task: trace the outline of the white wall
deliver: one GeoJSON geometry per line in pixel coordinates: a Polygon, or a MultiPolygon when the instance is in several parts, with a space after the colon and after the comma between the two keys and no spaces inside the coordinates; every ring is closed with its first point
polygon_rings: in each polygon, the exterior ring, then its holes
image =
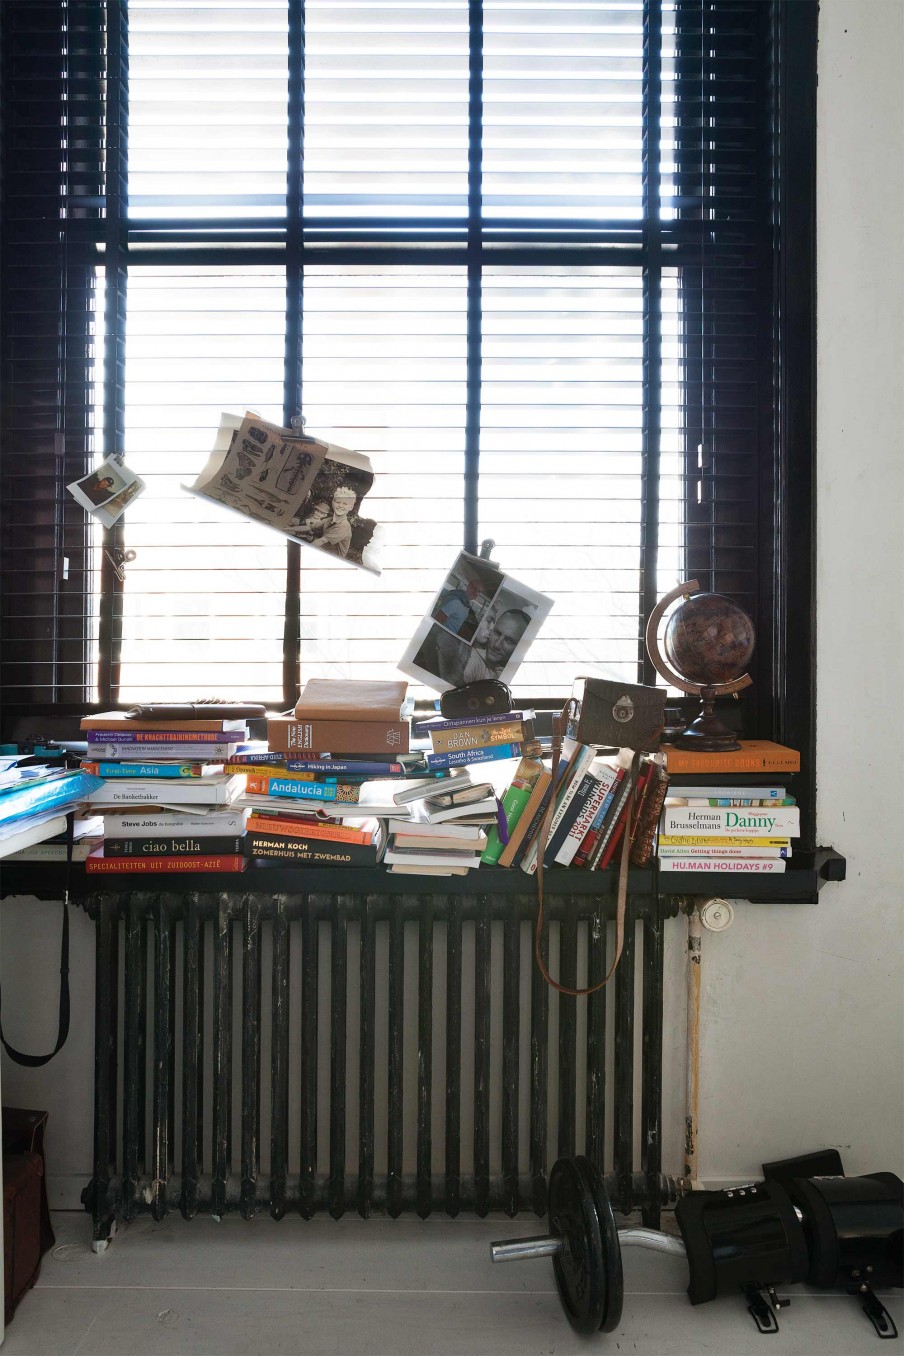
{"type": "Polygon", "coordinates": [[[846,854],[848,881],[823,887],[818,908],[741,905],[730,932],[704,937],[700,1174],[705,1180],[756,1175],[762,1160],[837,1145],[847,1170],[902,1170],[904,983],[901,905],[904,877],[901,787],[898,748],[904,688],[902,645],[904,427],[904,5],[898,0],[822,0],[820,10],[818,115],[817,708],[818,841],[846,854]]]}
{"type": "MultiPolygon", "coordinates": [[[[705,1181],[755,1177],[762,1160],[837,1144],[848,1170],[902,1170],[901,1118],[904,1021],[901,900],[904,863],[898,742],[904,686],[901,615],[904,563],[901,528],[904,455],[902,280],[904,273],[904,4],[899,0],[822,0],[819,56],[818,334],[818,837],[847,855],[849,880],[823,888],[818,907],[740,904],[730,932],[704,936],[700,1173],[705,1181]]],[[[4,1102],[50,1109],[51,1189],[75,1204],[74,1188],[90,1177],[93,1059],[93,925],[78,912],[72,917],[73,1027],[67,1048],[44,1070],[23,1070],[2,1058],[4,1102]]],[[[59,906],[22,901],[3,904],[2,971],[6,1037],[30,1050],[51,1048],[55,1035],[59,906]]],[[[665,1167],[681,1168],[684,1006],[681,923],[669,924],[666,1018],[665,1167]]]]}

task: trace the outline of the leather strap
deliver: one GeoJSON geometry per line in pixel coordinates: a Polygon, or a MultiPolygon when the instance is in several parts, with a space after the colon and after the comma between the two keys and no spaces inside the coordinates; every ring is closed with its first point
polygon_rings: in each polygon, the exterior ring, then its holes
{"type": "Polygon", "coordinates": [[[535,935],[535,957],[538,967],[546,982],[559,993],[574,997],[587,996],[600,990],[610,981],[620,961],[624,943],[629,861],[631,834],[636,806],[637,782],[641,751],[634,752],[629,772],[630,786],[627,805],[627,818],[622,840],[616,901],[616,950],[611,966],[603,979],[593,986],[576,989],[565,986],[551,976],[542,956],[541,946],[543,926],[543,861],[551,822],[555,809],[555,790],[563,736],[574,699],[570,699],[553,721],[552,754],[552,794],[538,834],[537,868],[536,872],[538,907],[535,935]]]}
{"type": "Polygon", "coordinates": [[[44,1055],[28,1055],[13,1048],[4,1037],[0,1022],[0,1043],[10,1058],[19,1065],[32,1068],[40,1067],[47,1063],[58,1053],[68,1038],[70,1023],[69,954],[69,913],[68,909],[74,835],[74,811],[67,814],[67,869],[63,905],[63,914],[60,956],[60,973],[58,1031],[57,1041],[52,1051],[44,1055]]]}

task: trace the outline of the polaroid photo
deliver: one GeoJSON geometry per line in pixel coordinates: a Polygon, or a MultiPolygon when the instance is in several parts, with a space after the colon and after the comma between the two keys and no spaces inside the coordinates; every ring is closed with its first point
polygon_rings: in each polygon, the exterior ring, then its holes
{"type": "Polygon", "coordinates": [[[67,489],[76,501],[106,527],[112,526],[124,512],[129,503],[144,491],[146,483],[125,465],[114,458],[109,458],[88,475],[67,485],[67,489]]]}
{"type": "Polygon", "coordinates": [[[509,684],[554,603],[552,599],[511,578],[492,563],[462,552],[456,559],[398,665],[400,670],[439,692],[491,677],[509,684]]]}

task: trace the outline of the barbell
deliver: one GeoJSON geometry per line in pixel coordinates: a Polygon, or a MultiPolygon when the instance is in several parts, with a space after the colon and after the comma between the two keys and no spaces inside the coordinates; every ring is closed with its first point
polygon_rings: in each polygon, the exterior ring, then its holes
{"type": "Polygon", "coordinates": [[[872,1283],[901,1284],[901,1244],[904,1221],[904,1185],[892,1173],[845,1179],[838,1159],[840,1175],[805,1181],[794,1175],[795,1166],[808,1165],[814,1156],[767,1166],[767,1180],[721,1191],[689,1193],[677,1201],[676,1214],[682,1240],[648,1228],[617,1227],[603,1177],[587,1157],[558,1159],[550,1173],[548,1191],[549,1235],[490,1243],[493,1263],[550,1257],[561,1304],[572,1327],[582,1334],[613,1331],[621,1321],[624,1294],[621,1248],[638,1247],[686,1258],[689,1268],[688,1295],[694,1305],[741,1288],[747,1298],[749,1311],[761,1333],[779,1330],[775,1311],[790,1302],[778,1296],[774,1287],[806,1280],[822,1289],[843,1286],[861,1298],[864,1310],[881,1338],[898,1335],[893,1321],[872,1290],[872,1283]]]}

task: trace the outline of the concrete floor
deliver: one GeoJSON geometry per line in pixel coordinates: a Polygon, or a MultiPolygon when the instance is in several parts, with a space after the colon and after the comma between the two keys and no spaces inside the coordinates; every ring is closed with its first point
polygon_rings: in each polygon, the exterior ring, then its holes
{"type": "MultiPolygon", "coordinates": [[[[757,1333],[740,1295],[693,1308],[686,1299],[687,1267],[681,1258],[627,1248],[624,1254],[626,1295],[621,1328],[610,1334],[581,1339],[567,1324],[556,1294],[548,1261],[493,1266],[489,1258],[490,1240],[543,1232],[536,1219],[341,1220],[287,1218],[277,1224],[268,1218],[184,1221],[178,1216],[156,1225],[146,1217],[119,1231],[104,1256],[91,1252],[89,1219],[81,1213],[55,1213],[56,1246],[45,1260],[37,1286],[23,1300],[8,1330],[2,1356],[313,1356],[353,1353],[360,1356],[426,1356],[430,1353],[536,1356],[594,1350],[643,1356],[857,1356],[877,1352],[877,1336],[853,1298],[792,1287],[793,1304],[780,1315],[781,1333],[767,1339],[757,1333]]],[[[884,1300],[903,1330],[901,1291],[884,1300]]]]}

